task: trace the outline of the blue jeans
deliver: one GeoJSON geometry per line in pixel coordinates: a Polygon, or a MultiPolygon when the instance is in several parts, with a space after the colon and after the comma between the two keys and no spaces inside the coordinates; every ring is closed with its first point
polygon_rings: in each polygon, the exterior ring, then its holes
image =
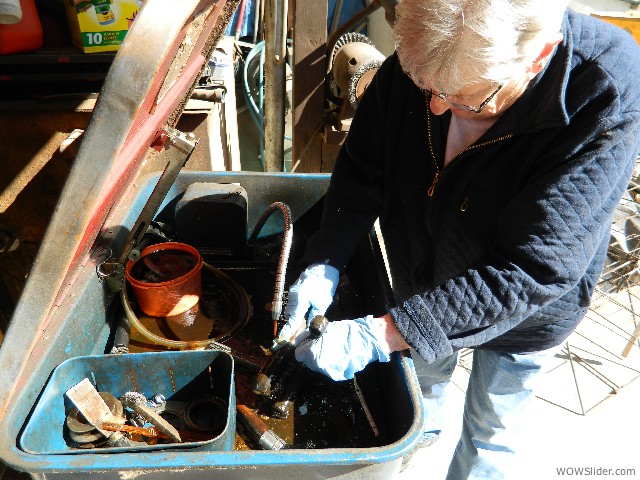
{"type": "MultiPolygon", "coordinates": [[[[525,408],[534,397],[533,391],[536,383],[541,379],[548,363],[560,347],[555,347],[545,351],[526,354],[512,354],[487,350],[473,350],[473,364],[465,399],[461,437],[452,458],[446,480],[483,479],[506,479],[514,467],[514,458],[521,429],[525,408]]],[[[446,400],[447,388],[458,359],[457,353],[428,365],[413,351],[414,365],[422,391],[425,410],[425,436],[437,436],[442,428],[441,419],[442,408],[446,400]]]]}

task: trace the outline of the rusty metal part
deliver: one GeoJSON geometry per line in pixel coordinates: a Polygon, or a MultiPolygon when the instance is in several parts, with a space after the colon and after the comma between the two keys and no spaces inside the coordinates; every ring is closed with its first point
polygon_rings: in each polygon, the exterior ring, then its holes
{"type": "Polygon", "coordinates": [[[161,432],[167,435],[170,440],[178,443],[182,441],[180,434],[172,425],[153,409],[146,405],[146,398],[138,392],[126,392],[121,398],[123,405],[141,416],[155,427],[161,432]]]}
{"type": "MultiPolygon", "coordinates": [[[[77,407],[73,407],[68,413],[66,417],[65,424],[71,433],[76,434],[82,434],[96,430],[94,426],[89,423],[79,411],[77,407]]],[[[124,418],[124,411],[122,403],[118,399],[108,392],[98,392],[98,393],[110,410],[113,416],[119,418],[124,418]]]]}
{"type": "Polygon", "coordinates": [[[74,442],[76,446],[81,447],[88,445],[93,445],[102,444],[106,443],[107,439],[104,435],[94,428],[89,431],[84,433],[78,433],[68,430],[69,438],[74,442]]]}
{"type": "Polygon", "coordinates": [[[149,428],[131,426],[131,425],[111,423],[103,423],[102,428],[108,431],[118,431],[137,434],[147,437],[152,438],[169,438],[167,435],[161,432],[155,427],[147,427],[149,428]]]}
{"type": "Polygon", "coordinates": [[[258,448],[266,450],[279,450],[285,448],[286,444],[283,439],[279,437],[276,433],[272,431],[260,417],[245,405],[237,403],[236,407],[248,436],[251,436],[253,441],[257,444],[258,448]]]}
{"type": "Polygon", "coordinates": [[[97,425],[101,418],[105,419],[114,425],[125,425],[124,410],[122,403],[108,392],[98,392],[94,395],[95,389],[89,381],[85,379],[66,393],[76,406],[71,409],[66,416],[65,423],[69,437],[77,447],[85,449],[90,448],[96,448],[107,444],[111,446],[131,446],[132,442],[128,438],[116,435],[102,428],[103,422],[97,425]],[[87,416],[92,419],[93,423],[87,420],[87,416]]]}
{"type": "MultiPolygon", "coordinates": [[[[88,378],[85,378],[66,391],[65,394],[78,410],[75,418],[78,419],[78,414],[82,414],[85,420],[108,439],[111,433],[101,429],[101,425],[106,421],[118,422],[120,419],[112,414],[111,410],[88,378]]],[[[70,419],[73,426],[77,427],[72,416],[70,419]]]]}

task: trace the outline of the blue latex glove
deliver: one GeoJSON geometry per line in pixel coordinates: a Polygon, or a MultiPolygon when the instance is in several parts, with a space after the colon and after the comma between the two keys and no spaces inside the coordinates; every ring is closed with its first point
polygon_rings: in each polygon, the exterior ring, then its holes
{"type": "Polygon", "coordinates": [[[310,369],[324,374],[335,380],[345,380],[352,379],[355,373],[360,371],[373,361],[386,362],[390,360],[390,349],[384,338],[384,330],[375,323],[372,315],[363,318],[330,322],[322,337],[315,339],[306,339],[309,334],[305,331],[296,339],[297,347],[294,355],[298,361],[303,363],[310,369]]]}
{"type": "Polygon", "coordinates": [[[324,315],[333,300],[339,279],[339,271],[334,267],[324,264],[315,264],[306,268],[289,290],[285,314],[286,323],[281,330],[276,341],[277,343],[290,342],[303,330],[307,328],[309,322],[317,315],[324,315]]]}

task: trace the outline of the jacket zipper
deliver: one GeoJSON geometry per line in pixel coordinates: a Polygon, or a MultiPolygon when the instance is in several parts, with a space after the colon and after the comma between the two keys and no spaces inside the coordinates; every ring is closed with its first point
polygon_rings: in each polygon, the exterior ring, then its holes
{"type": "MultiPolygon", "coordinates": [[[[432,161],[435,169],[435,174],[432,182],[427,191],[427,196],[432,197],[436,186],[445,168],[440,169],[433,149],[430,116],[429,99],[427,95],[427,105],[426,103],[427,111],[427,123],[428,143],[432,161]]],[[[447,166],[452,163],[463,154],[471,150],[497,143],[510,138],[514,136],[512,132],[477,144],[473,144],[467,147],[453,158],[447,166]]]]}

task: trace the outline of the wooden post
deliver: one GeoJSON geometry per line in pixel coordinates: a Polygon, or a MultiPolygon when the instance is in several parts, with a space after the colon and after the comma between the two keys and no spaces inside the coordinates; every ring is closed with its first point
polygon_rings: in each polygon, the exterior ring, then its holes
{"type": "Polygon", "coordinates": [[[322,172],[322,146],[325,64],[327,33],[328,2],[313,0],[294,0],[293,45],[294,49],[293,96],[293,164],[296,172],[322,172]]]}

